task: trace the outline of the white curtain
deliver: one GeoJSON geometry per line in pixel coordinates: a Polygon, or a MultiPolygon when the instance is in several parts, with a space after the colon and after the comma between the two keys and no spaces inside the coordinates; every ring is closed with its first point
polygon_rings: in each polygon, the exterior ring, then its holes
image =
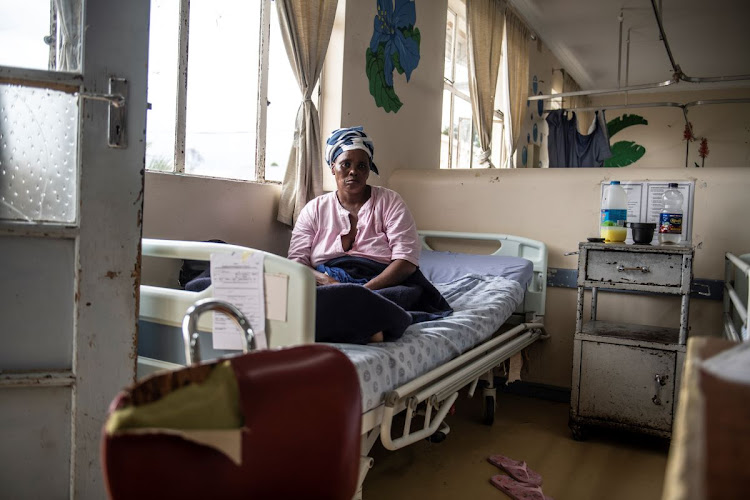
{"type": "Polygon", "coordinates": [[[506,13],[506,26],[509,91],[509,100],[511,149],[509,153],[510,158],[515,151],[521,134],[521,125],[529,90],[529,46],[530,32],[524,23],[512,10],[508,9],[506,13]]]}
{"type": "Polygon", "coordinates": [[[77,72],[81,70],[81,0],[53,0],[57,14],[57,20],[61,37],[59,45],[60,49],[56,56],[56,66],[54,69],[58,71],[77,72]]]}
{"type": "Polygon", "coordinates": [[[504,0],[466,0],[467,31],[469,47],[469,86],[474,122],[482,151],[479,158],[481,168],[487,167],[492,168],[491,157],[492,131],[495,94],[501,57],[504,23],[504,14],[505,4],[504,0]]]}
{"type": "Polygon", "coordinates": [[[281,191],[281,195],[277,219],[288,225],[293,225],[305,204],[322,193],[322,169],[321,136],[318,112],[311,98],[313,90],[320,76],[332,30],[338,0],[275,0],[283,39],[287,54],[303,96],[296,118],[294,139],[281,191]]]}

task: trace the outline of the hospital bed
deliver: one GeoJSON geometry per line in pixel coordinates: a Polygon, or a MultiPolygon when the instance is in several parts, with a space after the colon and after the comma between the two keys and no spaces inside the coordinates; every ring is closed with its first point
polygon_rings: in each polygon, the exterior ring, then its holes
{"type": "MultiPolygon", "coordinates": [[[[398,341],[364,345],[332,344],[346,354],[358,369],[362,400],[362,457],[360,465],[360,487],[374,460],[366,456],[379,437],[385,449],[396,450],[426,438],[439,439],[449,431],[444,419],[456,400],[460,389],[469,386],[469,395],[473,396],[480,380],[484,381],[484,422],[491,423],[494,418],[495,405],[494,370],[536,341],[545,337],[543,323],[546,293],[547,251],[544,243],[522,237],[498,234],[419,231],[423,247],[420,268],[453,307],[455,313],[445,318],[411,325],[398,341]],[[475,241],[498,248],[486,256],[435,250],[451,242],[475,241]]],[[[212,296],[212,286],[200,293],[155,286],[141,285],[138,376],[160,369],[171,369],[181,366],[185,358],[180,327],[187,309],[198,300],[212,296]]],[[[314,342],[315,317],[315,283],[312,273],[304,266],[275,255],[262,252],[264,256],[264,271],[266,276],[286,276],[286,317],[278,319],[267,319],[265,331],[271,348],[314,342]]],[[[255,250],[225,244],[144,239],[142,249],[143,256],[177,259],[209,260],[212,253],[255,250]]],[[[211,317],[205,313],[198,322],[204,359],[232,353],[213,350],[210,346],[211,317]]]]}
{"type": "Polygon", "coordinates": [[[736,255],[727,251],[725,255],[724,308],[724,325],[723,334],[728,340],[739,341],[750,341],[750,334],[748,330],[748,311],[750,304],[750,254],[736,255]]]}

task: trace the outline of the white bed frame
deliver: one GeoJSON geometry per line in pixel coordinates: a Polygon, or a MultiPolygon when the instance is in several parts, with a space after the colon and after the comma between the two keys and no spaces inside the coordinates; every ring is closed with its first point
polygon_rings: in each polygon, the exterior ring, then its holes
{"type": "MultiPolygon", "coordinates": [[[[501,247],[492,254],[523,257],[533,262],[533,277],[528,286],[523,304],[514,312],[514,326],[439,367],[389,392],[383,404],[362,415],[362,452],[359,488],[355,498],[361,498],[364,479],[374,460],[366,456],[379,437],[384,447],[390,450],[399,449],[431,436],[439,431],[447,433],[444,419],[457,397],[460,389],[469,385],[469,396],[473,395],[480,379],[487,381],[483,396],[492,400],[490,411],[494,413],[495,389],[493,383],[493,369],[541,338],[545,339],[543,321],[545,306],[547,269],[547,252],[545,243],[511,235],[438,231],[419,231],[424,248],[431,249],[428,242],[437,239],[496,241],[501,247]],[[405,423],[399,435],[393,436],[394,417],[405,411],[405,423]],[[413,417],[423,415],[422,421],[418,426],[413,417]]],[[[314,342],[315,316],[315,281],[310,268],[272,254],[261,252],[265,255],[264,272],[288,275],[287,322],[266,320],[266,333],[270,347],[290,346],[314,342]]],[[[198,300],[212,296],[212,287],[199,293],[141,285],[140,318],[146,321],[179,327],[188,307],[198,300]]],[[[143,256],[179,259],[210,260],[211,253],[227,253],[235,251],[258,251],[239,246],[209,243],[144,239],[142,249],[143,256]]],[[[182,365],[139,357],[139,376],[160,369],[173,369],[182,365]]],[[[199,330],[211,332],[211,315],[203,315],[198,324],[199,330]]],[[[177,329],[174,335],[182,335],[177,329]]]]}
{"type": "Polygon", "coordinates": [[[724,311],[724,338],[735,341],[750,341],[748,325],[748,310],[750,306],[750,253],[738,256],[728,252],[725,256],[724,311]]]}

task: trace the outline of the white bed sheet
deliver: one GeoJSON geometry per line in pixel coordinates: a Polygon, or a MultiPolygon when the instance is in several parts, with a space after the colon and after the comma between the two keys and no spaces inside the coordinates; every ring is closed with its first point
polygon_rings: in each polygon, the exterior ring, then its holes
{"type": "Polygon", "coordinates": [[[525,289],[516,281],[501,277],[470,274],[454,281],[435,285],[454,310],[454,314],[442,319],[410,325],[398,341],[364,345],[330,344],[345,353],[356,366],[359,374],[362,397],[363,413],[382,404],[386,393],[424,374],[438,366],[454,358],[487,339],[508,319],[523,300],[525,289]]]}

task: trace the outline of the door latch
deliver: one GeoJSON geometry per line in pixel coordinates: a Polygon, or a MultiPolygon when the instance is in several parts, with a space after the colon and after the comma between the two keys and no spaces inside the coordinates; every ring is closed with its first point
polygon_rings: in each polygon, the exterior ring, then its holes
{"type": "Polygon", "coordinates": [[[109,82],[109,91],[105,94],[101,93],[83,92],[79,93],[80,97],[86,99],[104,101],[109,103],[108,118],[108,147],[123,149],[127,148],[127,138],[126,129],[127,111],[128,85],[127,80],[122,78],[110,77],[109,82]]]}

